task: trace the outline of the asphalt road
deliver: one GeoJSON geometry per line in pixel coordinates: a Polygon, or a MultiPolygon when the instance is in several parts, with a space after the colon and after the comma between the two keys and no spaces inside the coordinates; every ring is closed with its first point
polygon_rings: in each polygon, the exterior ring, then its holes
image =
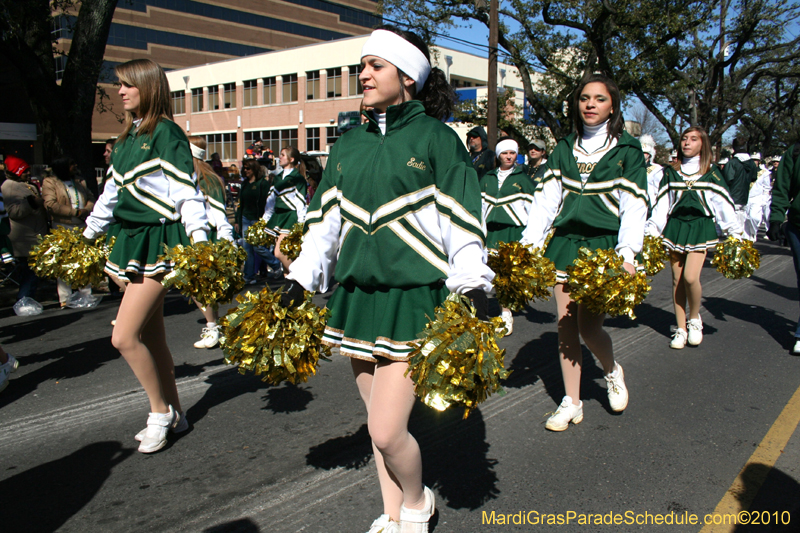
{"type": "MultiPolygon", "coordinates": [[[[157,455],[138,454],[133,436],[144,426],[149,405],[134,376],[109,341],[118,302],[107,298],[91,311],[48,309],[36,318],[16,317],[9,308],[0,313],[0,344],[22,364],[0,397],[0,530],[4,532],[64,531],[97,532],[203,531],[214,532],[364,532],[382,510],[362,404],[346,358],[336,355],[307,384],[270,386],[223,364],[221,350],[194,350],[202,326],[200,312],[171,292],[166,307],[169,341],[175,359],[181,397],[193,428],[157,455]]],[[[610,412],[600,365],[585,351],[583,384],[584,422],[560,434],[544,430],[545,414],[554,410],[564,394],[556,354],[555,302],[540,302],[515,317],[515,333],[502,341],[511,375],[504,396],[494,396],[463,421],[459,411],[437,413],[419,403],[412,417],[412,431],[423,449],[425,482],[435,490],[438,510],[434,532],[700,530],[702,525],[578,525],[579,515],[672,516],[704,515],[714,511],[800,386],[800,358],[789,354],[798,312],[798,294],[789,250],[760,242],[762,266],[750,280],[729,281],[707,264],[703,273],[705,340],[701,346],[677,351],[668,347],[672,314],[669,272],[660,272],[635,321],[620,317],[606,321],[630,391],[629,408],[621,415],[610,412]],[[517,513],[534,522],[544,514],[575,515],[568,524],[515,524],[517,513]]],[[[800,531],[800,431],[789,427],[790,441],[778,450],[774,467],[748,464],[739,500],[753,501],[749,508],[792,520],[778,528],[740,526],[736,531],[800,531]]]]}

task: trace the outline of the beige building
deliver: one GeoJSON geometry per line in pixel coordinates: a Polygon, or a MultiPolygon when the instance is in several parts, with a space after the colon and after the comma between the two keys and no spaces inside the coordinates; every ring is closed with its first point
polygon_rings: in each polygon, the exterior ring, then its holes
{"type": "MultiPolygon", "coordinates": [[[[359,112],[362,91],[358,79],[361,48],[369,35],[364,35],[175,70],[166,73],[170,83],[175,122],[192,134],[206,136],[210,153],[218,152],[226,165],[241,160],[247,147],[258,137],[275,152],[285,145],[296,145],[301,151],[328,150],[340,135],[337,127],[340,113],[359,112]]],[[[445,48],[432,50],[435,65],[442,69],[465,98],[485,98],[488,59],[445,48]]],[[[515,68],[509,65],[498,64],[498,80],[500,85],[514,88],[521,99],[521,84],[515,68]]],[[[452,125],[460,130],[464,125],[452,125]]]]}

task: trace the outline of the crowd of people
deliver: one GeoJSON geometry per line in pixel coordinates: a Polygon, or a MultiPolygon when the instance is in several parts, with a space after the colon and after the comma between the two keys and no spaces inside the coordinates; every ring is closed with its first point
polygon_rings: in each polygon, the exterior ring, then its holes
{"type": "MultiPolygon", "coordinates": [[[[320,183],[310,182],[297,147],[284,146],[277,158],[257,140],[246,150],[233,225],[228,221],[225,174],[239,176],[239,167],[224,170],[217,154],[208,159],[203,137],[188,137],[173,121],[165,72],[151,60],[135,60],[115,66],[125,113],[124,131],[106,146],[108,172],[98,199],[87,190],[69,156],[56,159],[40,190],[30,182],[30,167],[18,157],[6,156],[1,213],[10,240],[2,259],[16,264],[20,298],[35,295],[37,280],[26,263],[31,248],[50,226],[79,227],[90,243],[103,234],[117,237],[105,269],[113,283],[124,291],[111,339],[143,386],[150,404],[144,429],[134,436],[143,454],[163,449],[169,435],[190,428],[179,399],[163,316],[165,289],[160,281],[173,267],[161,257],[162,247],[225,239],[236,241],[260,218],[276,236],[276,247],[243,245],[248,254],[243,273],[248,284],[256,283],[257,261],[266,264],[269,278],[283,281],[281,301],[286,307],[299,305],[305,291],[333,291],[323,342],[350,358],[356,385],[365,405],[383,503],[382,512],[369,528],[370,533],[426,532],[436,504],[433,492],[422,483],[422,452],[407,427],[414,402],[413,382],[405,374],[412,344],[434,310],[451,292],[467,297],[479,319],[486,320],[494,273],[487,267],[487,251],[506,241],[542,248],[555,265],[558,349],[565,394],[545,428],[559,432],[584,420],[580,389],[582,362],[581,339],[602,365],[611,409],[621,413],[629,403],[628,388],[602,316],[571,298],[566,272],[582,248],[614,250],[632,275],[646,235],[661,237],[670,255],[676,328],[669,346],[677,349],[702,343],[700,272],[707,253],[723,235],[755,240],[759,226],[768,223],[768,238],[777,240],[788,212],[786,231],[800,281],[800,148],[793,147],[769,168],[759,166],[743,138],[733,141],[734,153],[726,164],[715,164],[709,137],[700,126],[683,130],[673,164],[657,165],[653,138],[634,139],[625,129],[620,92],[611,77],[593,72],[582,79],[569,102],[573,132],[548,150],[548,143],[538,138],[525,145],[506,137],[490,148],[484,128],[470,129],[465,143],[441,121],[452,114],[454,93],[442,70],[431,66],[429,49],[417,35],[387,25],[373,32],[362,49],[359,79],[363,87],[364,124],[342,136],[332,149],[320,183]],[[306,224],[302,251],[293,262],[280,253],[279,244],[297,222],[306,224]]],[[[196,348],[213,348],[219,341],[216,307],[198,305],[207,322],[196,348]]],[[[0,390],[19,362],[0,348],[0,390]]],[[[501,309],[505,335],[513,333],[513,312],[501,309]]],[[[58,294],[63,306],[72,297],[70,288],[59,281],[58,294]]],[[[794,352],[800,352],[800,324],[794,352]]]]}

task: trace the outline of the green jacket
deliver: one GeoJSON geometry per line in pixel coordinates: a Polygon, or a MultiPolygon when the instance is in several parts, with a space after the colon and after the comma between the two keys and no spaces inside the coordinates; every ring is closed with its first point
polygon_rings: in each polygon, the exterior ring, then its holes
{"type": "Polygon", "coordinates": [[[485,231],[481,219],[481,197],[478,179],[469,157],[456,133],[442,122],[426,115],[421,102],[414,100],[387,108],[385,136],[370,114],[367,123],[344,134],[333,147],[317,192],[308,208],[302,254],[291,266],[291,277],[310,290],[325,289],[332,280],[334,267],[337,282],[363,287],[390,288],[408,288],[433,285],[446,278],[450,291],[459,292],[480,286],[489,290],[492,275],[483,258],[485,231]]]}
{"type": "Polygon", "coordinates": [[[248,181],[243,182],[241,188],[239,196],[239,204],[235,213],[235,221],[239,226],[241,231],[242,223],[242,216],[254,222],[263,216],[270,189],[269,183],[265,178],[257,179],[252,183],[248,181]]]}
{"type": "Polygon", "coordinates": [[[788,222],[800,229],[800,145],[796,144],[788,149],[783,156],[777,171],[772,191],[772,197],[770,209],[770,222],[782,223],[787,218],[786,214],[788,209],[788,222]]]}
{"type": "Polygon", "coordinates": [[[751,159],[743,162],[733,155],[725,166],[722,173],[725,181],[731,193],[731,196],[735,204],[742,206],[747,204],[750,186],[756,181],[758,173],[758,169],[751,159]]]}
{"type": "Polygon", "coordinates": [[[517,165],[512,172],[504,181],[502,187],[498,188],[499,181],[498,177],[499,167],[488,172],[480,181],[482,194],[484,219],[487,225],[491,223],[518,226],[527,226],[528,220],[536,185],[526,173],[522,166],[517,165]]]}

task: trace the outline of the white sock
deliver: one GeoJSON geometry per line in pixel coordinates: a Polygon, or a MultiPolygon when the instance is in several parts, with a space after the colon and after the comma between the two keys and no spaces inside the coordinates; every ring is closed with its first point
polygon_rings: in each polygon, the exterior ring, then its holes
{"type": "Polygon", "coordinates": [[[216,322],[207,322],[207,328],[216,328],[217,326],[216,322]]]}
{"type": "Polygon", "coordinates": [[[615,363],[614,370],[608,375],[612,378],[614,378],[618,377],[619,373],[619,369],[620,367],[615,363]]]}

